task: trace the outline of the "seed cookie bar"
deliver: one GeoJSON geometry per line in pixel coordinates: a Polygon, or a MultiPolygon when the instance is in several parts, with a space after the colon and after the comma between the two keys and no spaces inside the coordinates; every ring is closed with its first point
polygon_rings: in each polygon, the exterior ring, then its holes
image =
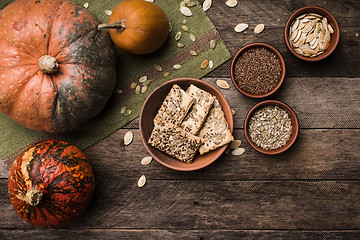
{"type": "Polygon", "coordinates": [[[181,124],[181,128],[190,133],[196,135],[199,131],[205,120],[214,101],[215,97],[209,93],[191,84],[185,92],[195,99],[194,103],[191,107],[188,113],[181,124]]]}
{"type": "Polygon", "coordinates": [[[172,88],[164,100],[158,112],[153,121],[155,125],[164,126],[167,124],[171,124],[177,126],[179,126],[189,110],[192,104],[194,103],[195,99],[193,98],[177,85],[175,83],[172,88]]]}
{"type": "Polygon", "coordinates": [[[218,101],[215,99],[214,105],[211,109],[202,127],[199,132],[198,137],[200,137],[202,142],[198,152],[202,155],[208,152],[224,145],[234,140],[228,124],[225,118],[224,114],[218,101]]]}
{"type": "Polygon", "coordinates": [[[150,145],[174,157],[183,162],[187,163],[191,163],[198,150],[200,146],[201,142],[200,138],[192,134],[186,132],[179,127],[173,126],[173,129],[168,125],[164,127],[160,126],[155,126],[149,139],[148,142],[150,145]]]}

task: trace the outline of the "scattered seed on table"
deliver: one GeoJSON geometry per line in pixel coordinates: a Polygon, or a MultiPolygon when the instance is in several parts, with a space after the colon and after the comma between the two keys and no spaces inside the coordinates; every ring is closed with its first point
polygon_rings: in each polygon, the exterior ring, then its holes
{"type": "Polygon", "coordinates": [[[237,0],[227,0],[225,4],[229,7],[235,7],[237,4],[238,3],[237,0]]]}
{"type": "Polygon", "coordinates": [[[256,27],[254,28],[254,32],[255,34],[259,34],[260,33],[264,30],[265,26],[264,24],[260,24],[256,25],[256,27]]]}
{"type": "Polygon", "coordinates": [[[216,83],[220,88],[225,89],[229,89],[230,87],[230,85],[224,80],[217,80],[216,83]]]}
{"type": "Polygon", "coordinates": [[[242,140],[233,140],[235,141],[231,142],[230,147],[230,149],[235,149],[239,148],[242,142],[240,141],[242,140]]]}
{"type": "Polygon", "coordinates": [[[234,149],[231,153],[232,155],[237,156],[241,155],[245,152],[245,148],[238,148],[234,149]]]}
{"type": "Polygon", "coordinates": [[[146,182],[146,178],[145,175],[143,175],[139,178],[138,183],[138,187],[140,188],[144,186],[146,182]]]}
{"type": "Polygon", "coordinates": [[[132,131],[128,131],[124,136],[124,144],[125,146],[129,145],[132,141],[133,139],[133,135],[132,131]]]}
{"type": "Polygon", "coordinates": [[[240,23],[236,25],[234,29],[236,33],[237,32],[242,32],[248,28],[248,24],[244,23],[240,23]]]}
{"type": "Polygon", "coordinates": [[[203,2],[203,6],[201,7],[203,7],[203,11],[205,11],[205,12],[210,8],[212,4],[212,0],[206,0],[203,2]]]}
{"type": "Polygon", "coordinates": [[[142,165],[146,165],[150,164],[153,158],[150,156],[146,156],[148,157],[144,157],[141,161],[141,162],[142,165]]]}

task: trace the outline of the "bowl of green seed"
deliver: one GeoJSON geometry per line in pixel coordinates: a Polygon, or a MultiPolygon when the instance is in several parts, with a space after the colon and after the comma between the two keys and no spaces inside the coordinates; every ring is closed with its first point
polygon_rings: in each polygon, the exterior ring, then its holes
{"type": "Polygon", "coordinates": [[[245,120],[244,129],[244,133],[247,140],[252,147],[259,152],[272,155],[278,154],[283,152],[290,148],[294,144],[299,132],[299,125],[297,117],[294,111],[286,104],[280,101],[274,100],[266,100],[255,105],[248,113],[245,120]]]}

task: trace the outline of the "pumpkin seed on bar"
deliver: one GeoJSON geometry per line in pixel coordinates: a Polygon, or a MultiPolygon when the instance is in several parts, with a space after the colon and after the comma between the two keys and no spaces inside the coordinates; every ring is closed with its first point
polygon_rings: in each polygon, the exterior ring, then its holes
{"type": "Polygon", "coordinates": [[[190,40],[194,42],[196,41],[196,40],[195,36],[191,33],[189,35],[190,40]]]}
{"type": "Polygon", "coordinates": [[[89,3],[86,3],[83,5],[86,10],[89,6],[89,3]]]}
{"type": "Polygon", "coordinates": [[[170,74],[170,72],[165,72],[163,75],[164,78],[168,77],[170,74]]]}
{"type": "Polygon", "coordinates": [[[175,36],[175,40],[178,41],[181,37],[182,33],[181,32],[177,32],[175,36]]]}
{"type": "Polygon", "coordinates": [[[187,23],[187,20],[185,19],[183,19],[182,23],[185,24],[187,23]]]}
{"type": "Polygon", "coordinates": [[[171,32],[173,28],[171,22],[169,20],[169,32],[171,32]]]}
{"type": "Polygon", "coordinates": [[[192,11],[187,7],[181,6],[180,8],[180,12],[185,16],[189,17],[192,16],[192,11]]]}
{"type": "Polygon", "coordinates": [[[216,42],[213,38],[210,42],[210,47],[211,49],[215,49],[216,43],[216,42]]]}
{"type": "Polygon", "coordinates": [[[136,94],[139,94],[141,90],[141,86],[139,85],[137,85],[135,91],[136,94]]]}
{"type": "Polygon", "coordinates": [[[111,10],[105,10],[105,14],[109,16],[113,13],[112,12],[111,10]]]}
{"type": "Polygon", "coordinates": [[[189,2],[185,4],[189,7],[192,7],[196,5],[196,2],[192,1],[189,2]]]}
{"type": "Polygon", "coordinates": [[[172,67],[174,67],[174,69],[178,70],[182,68],[182,65],[178,64],[176,64],[172,67]]]}
{"type": "Polygon", "coordinates": [[[130,109],[126,109],[125,113],[123,114],[127,116],[131,114],[132,112],[132,110],[130,109]]]}
{"type": "Polygon", "coordinates": [[[146,76],[142,76],[139,80],[140,83],[142,83],[146,81],[148,77],[146,76]]]}
{"type": "Polygon", "coordinates": [[[126,106],[123,106],[120,111],[121,114],[124,114],[126,110],[126,106]]]}
{"type": "Polygon", "coordinates": [[[208,65],[209,61],[208,60],[204,60],[201,64],[201,69],[205,69],[208,65]]]}
{"type": "Polygon", "coordinates": [[[212,69],[214,65],[213,61],[211,60],[209,60],[209,68],[212,69]]]}
{"type": "Polygon", "coordinates": [[[177,42],[177,47],[181,48],[185,46],[184,44],[179,42],[178,44],[177,42]]]}
{"type": "Polygon", "coordinates": [[[120,89],[116,89],[113,91],[117,94],[122,94],[123,92],[124,91],[120,89]]]}
{"type": "Polygon", "coordinates": [[[145,93],[148,87],[149,86],[143,86],[141,89],[141,93],[145,93]]]}

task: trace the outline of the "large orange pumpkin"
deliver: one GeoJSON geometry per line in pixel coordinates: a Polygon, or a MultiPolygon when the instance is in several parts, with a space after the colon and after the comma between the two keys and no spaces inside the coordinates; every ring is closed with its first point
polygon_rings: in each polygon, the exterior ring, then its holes
{"type": "Polygon", "coordinates": [[[116,62],[116,56],[113,44],[107,32],[97,30],[98,21],[94,15],[81,6],[70,1],[64,0],[16,0],[3,9],[0,14],[0,110],[18,123],[32,130],[48,132],[62,132],[72,130],[97,115],[105,105],[114,89],[116,78],[115,66],[116,62]]]}
{"type": "Polygon", "coordinates": [[[151,53],[159,49],[166,41],[169,31],[169,22],[167,16],[160,7],[153,3],[143,0],[125,0],[119,4],[114,8],[110,17],[109,16],[108,24],[103,24],[99,25],[99,28],[108,28],[111,37],[116,46],[129,53],[136,54],[146,54],[151,53]]]}

